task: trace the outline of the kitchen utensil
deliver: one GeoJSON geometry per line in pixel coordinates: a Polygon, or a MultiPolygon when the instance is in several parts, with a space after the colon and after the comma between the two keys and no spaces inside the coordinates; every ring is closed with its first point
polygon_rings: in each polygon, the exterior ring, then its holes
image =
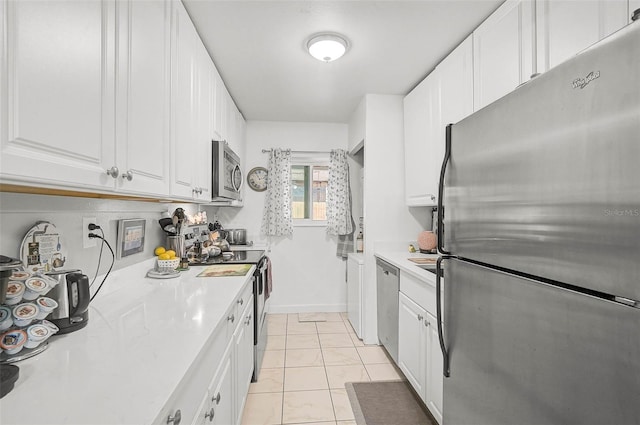
{"type": "Polygon", "coordinates": [[[159,219],[159,224],[162,230],[166,232],[168,236],[176,235],[176,229],[173,223],[173,219],[168,217],[164,218],[159,219]]]}
{"type": "Polygon", "coordinates": [[[184,235],[174,235],[172,236],[167,236],[167,249],[175,252],[178,259],[182,258],[185,254],[184,241],[184,235]]]}
{"type": "Polygon", "coordinates": [[[179,236],[181,233],[182,227],[186,219],[186,216],[183,208],[176,208],[172,216],[172,222],[176,229],[176,232],[179,236]]]}
{"type": "Polygon", "coordinates": [[[46,276],[56,281],[56,285],[46,296],[57,302],[59,306],[50,313],[49,320],[60,329],[59,333],[64,334],[78,330],[86,326],[88,322],[88,310],[90,299],[89,280],[87,276],[82,274],[80,270],[67,270],[48,273],[46,276]]]}

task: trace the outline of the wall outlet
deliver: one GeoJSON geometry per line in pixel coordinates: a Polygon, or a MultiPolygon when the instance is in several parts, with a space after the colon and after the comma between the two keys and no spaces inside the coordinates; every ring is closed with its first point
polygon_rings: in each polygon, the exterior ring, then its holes
{"type": "Polygon", "coordinates": [[[88,248],[95,247],[97,244],[95,238],[88,238],[88,234],[93,232],[88,229],[90,223],[98,224],[95,217],[83,217],[82,222],[82,232],[83,248],[88,248]]]}

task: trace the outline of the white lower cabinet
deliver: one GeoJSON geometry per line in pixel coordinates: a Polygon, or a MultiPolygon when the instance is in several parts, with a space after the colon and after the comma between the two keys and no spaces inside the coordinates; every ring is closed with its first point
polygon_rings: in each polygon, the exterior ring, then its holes
{"type": "MultiPolygon", "coordinates": [[[[437,326],[437,321],[434,315],[402,292],[399,293],[399,326],[398,365],[438,423],[442,423],[443,381],[443,357],[440,349],[437,326]]],[[[402,273],[401,275],[401,288],[402,286],[402,273]]],[[[416,291],[414,286],[411,291],[416,291]]],[[[425,292],[429,292],[425,286],[425,292]]],[[[423,294],[419,294],[421,299],[423,294]]]]}
{"type": "Polygon", "coordinates": [[[253,371],[254,356],[253,345],[253,309],[252,280],[250,279],[234,302],[227,310],[222,319],[223,323],[218,328],[208,344],[202,351],[153,423],[159,425],[179,423],[197,425],[211,424],[218,425],[231,425],[240,423],[253,371]]]}

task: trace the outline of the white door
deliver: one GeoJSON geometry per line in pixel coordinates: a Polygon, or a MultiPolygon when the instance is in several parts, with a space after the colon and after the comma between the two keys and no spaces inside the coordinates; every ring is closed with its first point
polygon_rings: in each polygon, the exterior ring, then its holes
{"type": "Polygon", "coordinates": [[[25,1],[3,1],[0,6],[6,17],[6,57],[0,83],[0,109],[2,113],[1,150],[1,171],[4,182],[13,180],[39,185],[69,186],[79,188],[113,190],[116,180],[106,174],[106,170],[115,165],[114,134],[114,26],[115,9],[112,1],[62,1],[52,0],[43,2],[25,1]]]}
{"type": "Polygon", "coordinates": [[[362,283],[361,266],[356,258],[349,254],[347,261],[347,310],[348,318],[358,338],[362,338],[362,283]]]}
{"type": "Polygon", "coordinates": [[[535,71],[533,67],[532,27],[533,23],[533,0],[508,0],[473,32],[474,56],[474,110],[478,110],[512,91],[520,84],[528,80],[535,71]]]}
{"type": "Polygon", "coordinates": [[[425,360],[424,349],[423,330],[426,313],[423,309],[401,292],[399,293],[399,327],[398,350],[398,365],[421,398],[424,399],[425,395],[425,360]]]}
{"type": "Polygon", "coordinates": [[[425,336],[424,340],[425,344],[424,348],[426,358],[425,397],[425,403],[432,414],[440,424],[442,423],[443,393],[443,358],[440,346],[436,318],[430,314],[426,313],[424,324],[424,328],[425,336]]]}
{"type": "Polygon", "coordinates": [[[596,0],[579,2],[566,0],[537,0],[536,7],[538,63],[538,72],[543,72],[555,66],[626,25],[628,21],[628,0],[596,0]]]}
{"type": "Polygon", "coordinates": [[[169,169],[170,139],[169,127],[170,113],[170,30],[171,4],[169,0],[157,1],[145,1],[127,0],[119,3],[119,46],[117,90],[118,94],[116,138],[117,165],[120,170],[120,176],[118,186],[119,191],[151,195],[169,195],[169,169]]]}
{"type": "Polygon", "coordinates": [[[194,163],[203,153],[193,149],[196,145],[197,123],[195,95],[197,46],[198,36],[194,27],[184,7],[180,1],[175,1],[174,6],[172,26],[173,38],[172,43],[174,50],[172,62],[173,69],[172,84],[172,119],[173,125],[171,147],[171,194],[175,197],[190,199],[194,198],[194,163]]]}

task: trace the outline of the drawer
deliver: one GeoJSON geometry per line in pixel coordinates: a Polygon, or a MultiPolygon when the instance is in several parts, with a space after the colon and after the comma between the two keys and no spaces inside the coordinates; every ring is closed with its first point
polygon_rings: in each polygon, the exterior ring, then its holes
{"type": "Polygon", "coordinates": [[[251,302],[251,297],[253,293],[253,279],[250,279],[243,289],[238,297],[236,297],[235,304],[236,309],[235,314],[236,318],[240,318],[247,305],[247,304],[251,302]]]}
{"type": "Polygon", "coordinates": [[[405,272],[401,271],[400,276],[400,291],[421,307],[434,316],[436,316],[436,296],[435,289],[432,285],[417,278],[405,272]]]}

